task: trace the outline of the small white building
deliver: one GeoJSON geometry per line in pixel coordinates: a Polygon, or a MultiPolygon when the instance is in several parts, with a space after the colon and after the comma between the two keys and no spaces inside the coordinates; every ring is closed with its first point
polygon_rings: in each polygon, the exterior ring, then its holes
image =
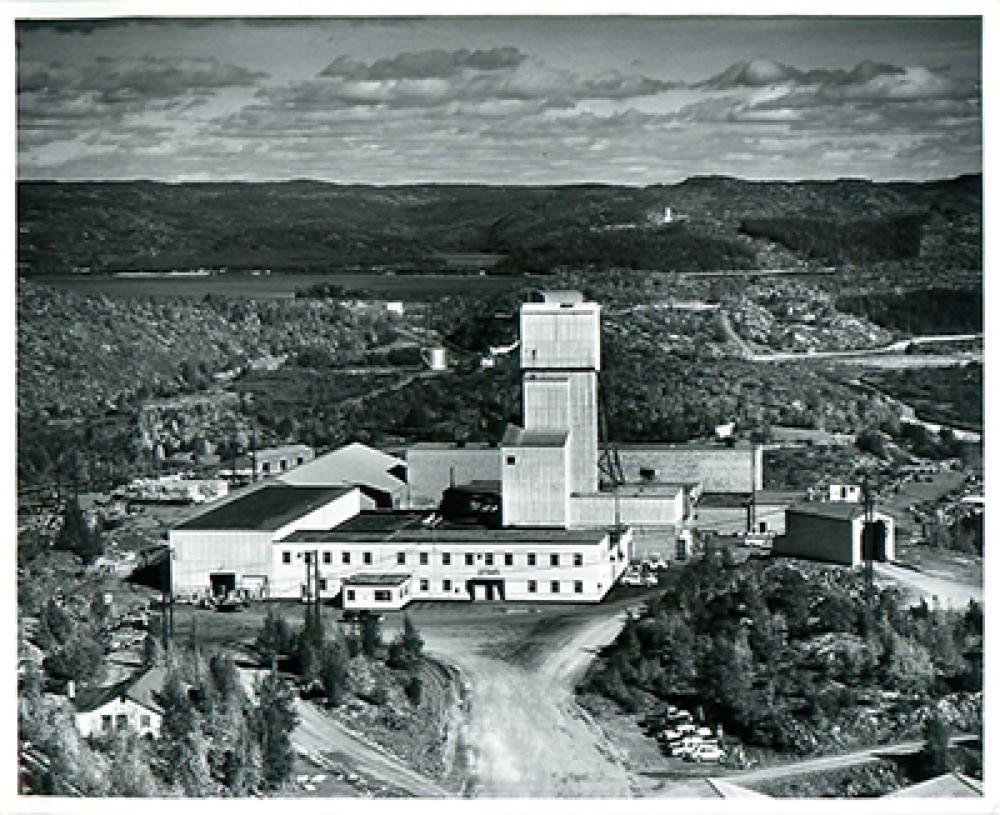
{"type": "Polygon", "coordinates": [[[343,583],[343,608],[350,610],[398,610],[404,607],[410,600],[412,580],[408,574],[360,574],[344,578],[343,583]]]}
{"type": "MultiPolygon", "coordinates": [[[[773,554],[852,566],[858,566],[864,562],[866,525],[865,510],[860,504],[838,503],[805,503],[786,510],[785,534],[776,538],[773,547],[773,554]]],[[[877,561],[894,561],[895,523],[891,515],[873,510],[871,525],[872,546],[871,559],[877,561]]]]}
{"type": "Polygon", "coordinates": [[[166,674],[164,668],[152,667],[110,687],[84,689],[75,694],[71,687],[72,701],[76,710],[75,719],[77,728],[82,736],[109,735],[115,732],[130,730],[141,735],[159,736],[163,711],[154,695],[162,690],[166,674]]]}
{"type": "Polygon", "coordinates": [[[862,493],[860,485],[848,484],[829,484],[829,502],[835,502],[860,503],[862,499],[862,493]]]}

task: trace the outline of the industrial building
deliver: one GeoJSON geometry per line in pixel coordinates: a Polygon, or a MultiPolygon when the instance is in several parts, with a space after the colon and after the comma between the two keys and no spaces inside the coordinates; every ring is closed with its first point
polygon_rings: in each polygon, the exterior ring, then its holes
{"type": "Polygon", "coordinates": [[[878,511],[872,510],[870,522],[866,523],[866,508],[862,505],[845,502],[815,502],[791,507],[786,511],[785,534],[776,538],[773,545],[773,554],[852,566],[862,565],[868,553],[872,561],[894,561],[895,522],[891,515],[878,511]],[[870,548],[866,554],[866,527],[869,538],[867,544],[870,548]]]}
{"type": "Polygon", "coordinates": [[[673,524],[685,516],[684,486],[646,479],[642,484],[599,490],[598,453],[597,374],[600,368],[600,307],[575,292],[550,292],[541,301],[522,305],[520,350],[523,375],[523,426],[510,426],[497,447],[471,448],[469,453],[488,451],[500,465],[463,468],[459,484],[455,464],[443,459],[436,468],[438,502],[426,511],[400,511],[408,475],[401,460],[359,445],[341,449],[177,525],[170,533],[173,591],[182,595],[224,594],[239,591],[270,597],[296,597],[306,592],[328,597],[340,595],[346,607],[400,608],[414,598],[597,602],[608,592],[629,562],[632,537],[628,518],[652,524],[673,524]]]}

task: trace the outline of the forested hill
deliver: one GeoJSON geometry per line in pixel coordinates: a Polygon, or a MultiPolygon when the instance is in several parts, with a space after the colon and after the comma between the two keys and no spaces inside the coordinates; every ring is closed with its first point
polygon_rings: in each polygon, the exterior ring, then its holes
{"type": "Polygon", "coordinates": [[[952,267],[981,268],[982,176],[923,183],[876,183],[860,180],[820,182],[749,182],[726,177],[696,177],[675,185],[654,185],[642,188],[598,185],[551,187],[494,187],[467,185],[363,186],[313,182],[164,184],[151,182],[60,183],[23,182],[18,185],[18,271],[23,275],[130,270],[187,270],[203,267],[327,271],[381,266],[402,271],[497,265],[497,271],[546,271],[559,265],[657,269],[679,271],[763,267],[807,261],[830,265],[871,261],[945,258],[952,267]],[[454,253],[490,254],[492,258],[454,258],[454,253]]]}

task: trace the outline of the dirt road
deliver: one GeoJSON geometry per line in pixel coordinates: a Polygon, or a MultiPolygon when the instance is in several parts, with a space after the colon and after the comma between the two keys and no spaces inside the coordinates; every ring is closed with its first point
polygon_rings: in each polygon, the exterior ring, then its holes
{"type": "Polygon", "coordinates": [[[411,769],[376,745],[365,741],[362,736],[351,732],[311,703],[296,700],[296,710],[299,716],[299,723],[292,735],[292,743],[300,753],[310,756],[320,767],[325,766],[326,762],[339,760],[353,768],[360,774],[380,781],[419,797],[446,797],[454,794],[430,779],[411,769]]]}
{"type": "Polygon", "coordinates": [[[979,603],[983,603],[983,588],[928,574],[892,564],[877,563],[872,565],[876,579],[893,582],[901,587],[918,602],[923,597],[932,608],[938,602],[943,608],[962,609],[967,607],[971,599],[979,603]]]}
{"type": "Polygon", "coordinates": [[[468,776],[466,795],[497,797],[629,797],[635,787],[619,754],[573,698],[572,687],[595,651],[617,635],[625,616],[609,608],[607,614],[571,615],[524,619],[498,618],[464,626],[417,621],[429,652],[459,667],[468,686],[470,704],[462,741],[467,756],[468,776]]]}

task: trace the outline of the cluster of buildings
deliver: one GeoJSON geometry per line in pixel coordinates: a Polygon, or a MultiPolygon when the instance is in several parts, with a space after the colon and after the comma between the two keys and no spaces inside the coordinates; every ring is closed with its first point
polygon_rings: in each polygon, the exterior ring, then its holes
{"type": "MultiPolygon", "coordinates": [[[[674,542],[707,511],[742,522],[748,504],[762,487],[762,448],[729,439],[697,445],[608,445],[599,438],[598,378],[601,365],[600,305],[564,290],[521,305],[520,318],[523,424],[509,426],[500,441],[488,444],[416,444],[395,455],[354,443],[309,461],[294,450],[257,473],[269,477],[175,526],[170,533],[173,593],[178,597],[243,593],[263,597],[340,596],[345,607],[397,609],[414,600],[512,600],[598,602],[607,594],[646,540],[674,542]]],[[[833,561],[854,563],[855,555],[840,539],[857,525],[855,504],[835,516],[805,510],[787,515],[793,530],[812,517],[805,541],[829,535],[838,542],[815,550],[833,561]]]]}

